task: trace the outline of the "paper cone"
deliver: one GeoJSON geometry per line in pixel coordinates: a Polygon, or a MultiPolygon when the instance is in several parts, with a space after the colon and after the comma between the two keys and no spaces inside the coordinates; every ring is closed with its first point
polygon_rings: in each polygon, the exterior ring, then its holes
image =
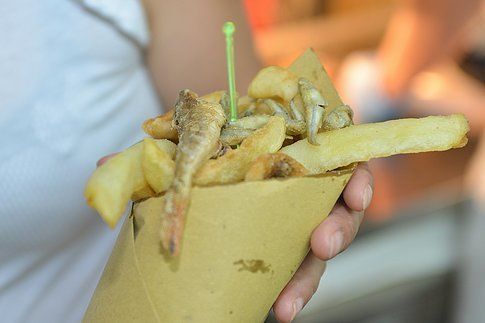
{"type": "MultiPolygon", "coordinates": [[[[132,214],[125,223],[110,259],[85,316],[85,322],[263,322],[276,298],[298,268],[308,251],[311,232],[330,212],[351,175],[351,169],[337,173],[329,173],[321,176],[237,183],[233,185],[193,188],[181,252],[178,258],[167,257],[161,247],[159,239],[160,215],[164,198],[151,198],[135,205],[132,214]]],[[[342,103],[313,51],[308,50],[291,67],[292,72],[311,80],[323,93],[332,108],[342,103]]]]}

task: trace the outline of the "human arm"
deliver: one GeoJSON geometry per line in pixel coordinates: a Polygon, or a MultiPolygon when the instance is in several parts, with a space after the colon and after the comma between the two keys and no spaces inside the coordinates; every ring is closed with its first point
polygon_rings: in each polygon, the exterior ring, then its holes
{"type": "Polygon", "coordinates": [[[180,90],[188,88],[201,95],[206,94],[215,90],[227,88],[227,81],[224,37],[222,33],[222,26],[225,21],[231,20],[238,26],[235,34],[236,86],[240,93],[246,93],[249,82],[261,67],[258,59],[253,49],[251,32],[247,23],[242,2],[238,1],[211,0],[203,1],[174,0],[145,0],[145,7],[150,23],[151,41],[146,54],[147,63],[159,96],[167,109],[173,104],[180,90]]]}

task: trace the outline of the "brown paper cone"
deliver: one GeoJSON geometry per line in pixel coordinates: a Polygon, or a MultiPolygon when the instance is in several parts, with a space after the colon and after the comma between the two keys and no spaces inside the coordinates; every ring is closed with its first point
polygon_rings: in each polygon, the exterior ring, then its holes
{"type": "MultiPolygon", "coordinates": [[[[161,248],[159,238],[160,212],[164,198],[152,198],[135,205],[132,214],[125,223],[110,259],[85,316],[85,322],[262,322],[278,295],[290,279],[308,252],[311,232],[330,212],[351,175],[352,170],[318,176],[256,182],[247,182],[222,186],[194,188],[187,218],[181,254],[178,258],[167,257],[161,248]]],[[[292,71],[313,81],[322,91],[332,108],[342,103],[314,53],[310,50],[303,54],[291,67],[292,71]]]]}

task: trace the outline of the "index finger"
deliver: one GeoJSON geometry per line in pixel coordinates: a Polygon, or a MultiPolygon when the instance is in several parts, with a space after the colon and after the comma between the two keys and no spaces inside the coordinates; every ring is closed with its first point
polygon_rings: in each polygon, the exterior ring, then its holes
{"type": "Polygon", "coordinates": [[[360,163],[355,170],[343,193],[343,197],[346,205],[353,211],[364,211],[369,205],[371,201],[373,193],[373,176],[368,166],[368,163],[360,163]]]}

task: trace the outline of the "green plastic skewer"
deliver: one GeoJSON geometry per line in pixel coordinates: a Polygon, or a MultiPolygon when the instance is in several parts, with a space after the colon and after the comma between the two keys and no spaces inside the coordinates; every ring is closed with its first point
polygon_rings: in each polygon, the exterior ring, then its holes
{"type": "Polygon", "coordinates": [[[231,109],[230,121],[233,122],[237,120],[236,90],[235,79],[234,54],[234,50],[233,35],[236,29],[233,22],[225,22],[223,26],[223,33],[225,34],[226,46],[226,54],[227,68],[229,89],[230,101],[230,111],[231,109]]]}

